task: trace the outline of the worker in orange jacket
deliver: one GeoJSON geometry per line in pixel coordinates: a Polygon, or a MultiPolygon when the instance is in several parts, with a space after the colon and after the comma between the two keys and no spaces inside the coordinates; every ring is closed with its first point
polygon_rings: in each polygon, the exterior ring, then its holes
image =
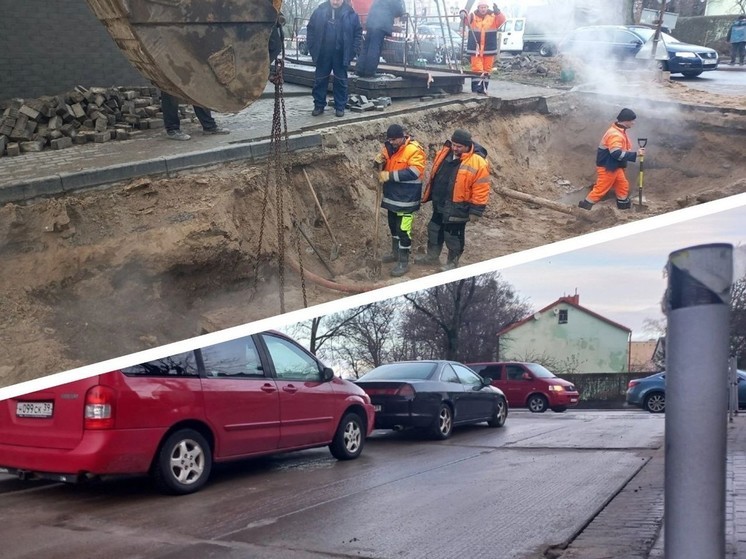
{"type": "Polygon", "coordinates": [[[418,142],[404,132],[403,126],[393,123],[387,131],[385,144],[375,158],[376,165],[380,166],[379,181],[383,188],[381,207],[388,210],[388,223],[391,234],[391,253],[383,256],[382,262],[397,262],[397,265],[389,272],[394,278],[406,274],[409,269],[409,260],[412,242],[411,236],[414,214],[420,208],[426,158],[424,149],[418,142]]]}
{"type": "Polygon", "coordinates": [[[632,144],[627,134],[627,130],[633,127],[636,115],[631,109],[623,108],[618,115],[616,120],[605,133],[597,149],[596,160],[597,179],[590,192],[585,199],[579,202],[579,207],[584,209],[589,210],[613,188],[616,195],[617,208],[622,210],[631,208],[631,201],[629,197],[629,184],[624,172],[628,162],[635,162],[638,155],[642,158],[645,154],[645,148],[641,147],[636,150],[632,150],[632,144]]]}
{"type": "Polygon", "coordinates": [[[448,250],[447,263],[440,269],[444,271],[456,268],[465,247],[465,228],[467,222],[477,222],[485,211],[490,194],[489,168],[486,149],[472,140],[471,134],[465,130],[457,129],[436,155],[423,197],[423,203],[433,201],[433,214],[428,226],[427,254],[417,257],[414,262],[421,264],[438,264],[444,242],[448,250]]]}
{"type": "Polygon", "coordinates": [[[480,75],[472,77],[471,84],[472,92],[486,94],[488,89],[489,79],[495,58],[499,51],[498,44],[498,30],[508,18],[499,9],[497,5],[493,3],[493,10],[489,9],[487,2],[480,0],[476,11],[469,15],[464,9],[460,13],[464,21],[464,27],[468,27],[467,51],[471,56],[471,71],[480,75]]]}

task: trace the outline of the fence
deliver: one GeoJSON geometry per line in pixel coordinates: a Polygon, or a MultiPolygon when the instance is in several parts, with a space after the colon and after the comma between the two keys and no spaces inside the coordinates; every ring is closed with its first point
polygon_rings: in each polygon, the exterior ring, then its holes
{"type": "Polygon", "coordinates": [[[643,372],[609,373],[588,373],[562,374],[562,378],[574,384],[580,393],[579,408],[622,408],[625,404],[625,397],[628,383],[631,380],[648,376],[654,373],[649,371],[643,372]]]}

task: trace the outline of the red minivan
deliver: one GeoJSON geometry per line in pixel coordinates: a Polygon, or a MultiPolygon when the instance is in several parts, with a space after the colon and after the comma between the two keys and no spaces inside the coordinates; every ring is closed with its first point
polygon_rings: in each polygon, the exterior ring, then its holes
{"type": "Polygon", "coordinates": [[[510,407],[527,407],[531,412],[542,413],[549,408],[556,412],[564,412],[567,408],[577,406],[579,399],[579,393],[573,384],[563,379],[557,377],[550,371],[538,363],[514,362],[497,362],[495,363],[472,363],[467,365],[481,376],[490,379],[492,385],[499,388],[504,392],[510,407]]]}
{"type": "Polygon", "coordinates": [[[213,462],[217,462],[328,445],[333,456],[341,460],[357,459],[374,425],[374,409],[363,389],[338,377],[296,342],[278,332],[264,332],[10,399],[0,402],[0,470],[23,477],[75,482],[108,474],[150,474],[161,491],[177,495],[198,491],[208,480],[213,462]]]}

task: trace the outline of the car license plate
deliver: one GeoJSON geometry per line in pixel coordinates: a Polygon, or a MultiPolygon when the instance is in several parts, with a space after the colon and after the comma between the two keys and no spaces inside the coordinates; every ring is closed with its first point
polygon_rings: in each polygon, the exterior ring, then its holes
{"type": "Polygon", "coordinates": [[[20,417],[43,418],[53,417],[53,402],[17,402],[16,416],[20,417]]]}
{"type": "Polygon", "coordinates": [[[703,60],[703,65],[708,66],[715,65],[716,63],[716,61],[712,60],[705,60],[704,62],[703,60]]]}
{"type": "Polygon", "coordinates": [[[376,412],[380,412],[381,410],[381,405],[374,405],[374,411],[376,412]]]}

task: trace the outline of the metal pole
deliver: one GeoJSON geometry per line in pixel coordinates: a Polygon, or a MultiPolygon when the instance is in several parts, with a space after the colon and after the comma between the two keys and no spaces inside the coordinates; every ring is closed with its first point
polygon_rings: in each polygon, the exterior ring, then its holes
{"type": "Polygon", "coordinates": [[[691,247],[671,253],[668,264],[668,286],[665,302],[668,322],[666,356],[665,480],[665,559],[723,559],[725,555],[725,517],[728,354],[730,295],[733,273],[732,244],[711,244],[691,247]]]}

